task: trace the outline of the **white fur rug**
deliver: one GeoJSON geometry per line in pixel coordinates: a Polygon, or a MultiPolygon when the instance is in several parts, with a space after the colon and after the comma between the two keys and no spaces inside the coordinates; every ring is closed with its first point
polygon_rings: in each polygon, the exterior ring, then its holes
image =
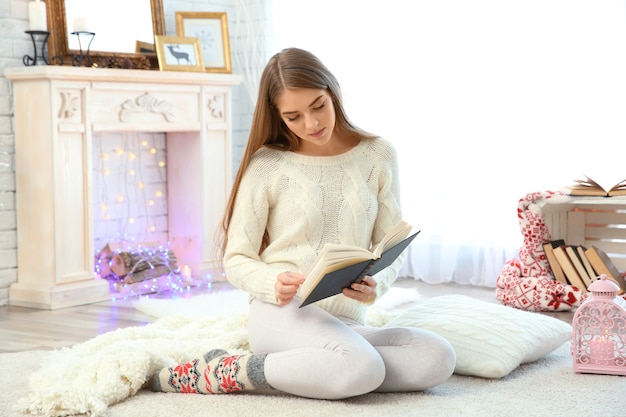
{"type": "MultiPolygon", "coordinates": [[[[248,305],[248,295],[242,290],[228,290],[220,292],[218,297],[213,293],[195,296],[183,299],[162,299],[145,297],[138,300],[135,304],[136,309],[150,315],[159,318],[177,314],[203,318],[215,317],[225,315],[230,317],[247,313],[248,305]]],[[[408,303],[419,301],[421,297],[416,289],[409,289],[392,286],[386,294],[376,301],[374,308],[368,310],[368,322],[373,325],[382,325],[393,315],[397,308],[408,303]]]]}
{"type": "MultiPolygon", "coordinates": [[[[118,417],[154,417],[179,415],[262,416],[372,416],[493,416],[512,415],[569,417],[579,415],[621,416],[626,405],[626,377],[599,375],[577,375],[573,373],[568,343],[536,362],[521,366],[505,378],[494,380],[454,375],[448,382],[425,392],[400,394],[371,394],[343,401],[326,401],[303,399],[280,394],[245,394],[212,396],[153,393],[140,389],[146,377],[156,370],[200,355],[214,347],[223,347],[235,352],[247,351],[246,318],[247,296],[239,291],[228,292],[179,300],[140,299],[136,307],[150,314],[163,317],[152,324],[113,331],[67,349],[56,351],[35,351],[0,355],[0,367],[6,382],[0,392],[0,417],[37,415],[48,416],[82,415],[118,417]]],[[[393,314],[388,311],[419,296],[414,291],[398,289],[383,297],[368,319],[372,324],[383,324],[393,314]]]]}
{"type": "MultiPolygon", "coordinates": [[[[282,395],[243,394],[216,396],[153,393],[144,390],[110,406],[107,411],[100,409],[101,414],[110,417],[160,417],[183,416],[260,417],[309,417],[348,416],[369,417],[395,416],[446,417],[458,416],[495,417],[510,416],[547,417],[599,416],[608,417],[623,417],[626,404],[626,377],[595,375],[577,375],[573,373],[568,343],[537,362],[521,366],[508,376],[497,380],[453,375],[446,383],[424,392],[396,394],[372,394],[341,401],[313,400],[282,395]]],[[[4,375],[5,384],[0,392],[0,417],[23,417],[32,416],[13,409],[15,402],[29,391],[28,376],[51,362],[56,355],[48,351],[32,351],[0,355],[0,368],[4,375]]],[[[68,386],[67,396],[76,387],[78,381],[64,380],[68,386]]],[[[95,381],[83,381],[98,392],[104,391],[94,386],[95,381]]],[[[78,399],[86,394],[84,390],[67,399],[78,399]]],[[[120,387],[128,386],[125,380],[117,380],[120,387]]],[[[111,360],[111,358],[102,358],[98,361],[111,360]]],[[[54,415],[51,409],[48,415],[54,415]]]]}

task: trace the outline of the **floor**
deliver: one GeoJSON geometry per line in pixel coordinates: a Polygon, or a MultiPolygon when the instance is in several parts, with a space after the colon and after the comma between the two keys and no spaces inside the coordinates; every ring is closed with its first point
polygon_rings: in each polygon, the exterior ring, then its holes
{"type": "MultiPolygon", "coordinates": [[[[71,346],[83,342],[100,334],[120,328],[145,325],[155,320],[152,316],[143,313],[133,308],[138,296],[55,310],[43,310],[12,306],[0,306],[0,353],[16,352],[30,350],[48,350],[71,346]]],[[[422,300],[436,296],[448,294],[463,294],[486,301],[497,302],[494,288],[449,284],[433,285],[411,279],[399,279],[395,285],[402,288],[416,288],[422,300]]],[[[187,297],[228,288],[228,284],[223,281],[189,289],[173,296],[187,297]]],[[[149,297],[169,298],[174,295],[168,292],[149,295],[149,297]]],[[[571,321],[571,313],[554,313],[559,318],[571,321]]]]}

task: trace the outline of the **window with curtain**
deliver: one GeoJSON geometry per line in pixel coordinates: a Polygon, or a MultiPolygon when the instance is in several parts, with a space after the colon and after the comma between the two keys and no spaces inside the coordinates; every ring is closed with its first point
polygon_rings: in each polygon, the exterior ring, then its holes
{"type": "Polygon", "coordinates": [[[319,0],[314,3],[272,0],[273,52],[292,45],[310,50],[320,57],[340,80],[347,111],[354,123],[393,142],[399,152],[404,219],[423,231],[411,246],[402,274],[432,283],[447,282],[492,286],[506,261],[516,256],[522,241],[516,214],[518,200],[528,192],[558,190],[581,173],[611,175],[618,180],[626,178],[626,81],[626,17],[623,0],[419,0],[408,3],[402,0],[375,1],[359,0],[319,0]]]}

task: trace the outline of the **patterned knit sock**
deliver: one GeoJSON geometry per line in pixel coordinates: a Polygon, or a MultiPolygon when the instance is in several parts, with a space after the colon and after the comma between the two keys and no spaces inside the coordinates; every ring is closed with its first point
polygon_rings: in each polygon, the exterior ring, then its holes
{"type": "Polygon", "coordinates": [[[209,394],[230,393],[244,390],[263,389],[272,388],[265,379],[264,372],[264,363],[266,354],[244,355],[229,355],[225,350],[217,349],[207,353],[200,359],[194,359],[189,362],[166,368],[153,375],[148,385],[149,389],[160,392],[192,393],[209,394]]]}

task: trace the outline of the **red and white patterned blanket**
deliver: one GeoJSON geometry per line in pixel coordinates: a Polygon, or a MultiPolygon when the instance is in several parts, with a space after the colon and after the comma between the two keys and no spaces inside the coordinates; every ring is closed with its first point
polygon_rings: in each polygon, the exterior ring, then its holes
{"type": "Polygon", "coordinates": [[[571,285],[567,285],[554,279],[542,246],[543,243],[552,240],[551,236],[542,216],[535,203],[540,200],[550,198],[558,198],[563,194],[555,192],[547,191],[531,193],[519,200],[517,212],[520,226],[523,237],[523,243],[519,252],[519,259],[514,259],[507,261],[496,281],[496,297],[502,304],[520,309],[534,311],[566,311],[578,307],[587,295],[583,290],[571,285]]]}

